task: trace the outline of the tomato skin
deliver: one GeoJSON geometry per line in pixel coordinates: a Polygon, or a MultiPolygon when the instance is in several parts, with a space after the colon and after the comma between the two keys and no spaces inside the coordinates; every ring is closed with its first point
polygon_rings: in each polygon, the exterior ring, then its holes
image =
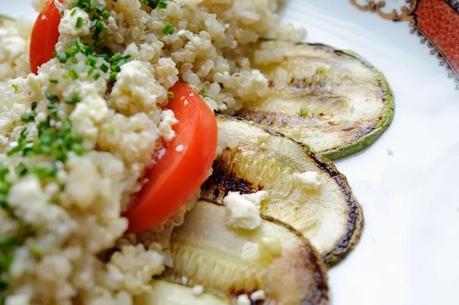
{"type": "Polygon", "coordinates": [[[55,46],[59,38],[59,31],[58,29],[61,18],[60,13],[56,7],[53,0],[50,0],[43,10],[38,16],[36,20],[32,31],[30,43],[30,51],[29,55],[30,67],[32,73],[37,74],[40,66],[52,59],[55,51],[55,46]]]}
{"type": "Polygon", "coordinates": [[[177,135],[167,146],[165,155],[154,165],[147,175],[149,181],[139,194],[134,207],[127,212],[127,217],[129,221],[129,232],[138,233],[162,224],[168,219],[176,214],[182,206],[190,200],[199,190],[201,186],[208,176],[216,155],[217,139],[217,125],[214,113],[200,97],[194,94],[192,90],[188,85],[179,83],[171,89],[175,96],[169,102],[167,108],[173,111],[179,122],[173,127],[177,135]],[[178,145],[183,145],[183,151],[176,151],[178,145]]]}

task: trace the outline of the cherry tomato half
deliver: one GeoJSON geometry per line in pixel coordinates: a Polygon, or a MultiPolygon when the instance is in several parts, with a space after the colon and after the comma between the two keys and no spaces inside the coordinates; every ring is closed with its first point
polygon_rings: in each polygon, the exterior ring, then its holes
{"type": "Polygon", "coordinates": [[[53,58],[53,55],[55,51],[55,46],[59,38],[59,33],[58,29],[61,18],[60,13],[56,7],[53,0],[50,0],[43,10],[38,16],[35,22],[31,35],[29,59],[31,72],[37,74],[39,67],[53,58]]]}
{"type": "Polygon", "coordinates": [[[135,206],[128,211],[126,215],[129,221],[129,232],[140,232],[161,224],[179,211],[179,209],[197,193],[208,175],[215,157],[217,144],[217,123],[213,112],[201,98],[193,93],[192,89],[188,85],[179,83],[172,88],[174,96],[169,102],[167,108],[172,110],[179,122],[174,127],[177,136],[168,144],[165,154],[153,167],[147,175],[149,181],[140,192],[136,200],[135,206]]]}

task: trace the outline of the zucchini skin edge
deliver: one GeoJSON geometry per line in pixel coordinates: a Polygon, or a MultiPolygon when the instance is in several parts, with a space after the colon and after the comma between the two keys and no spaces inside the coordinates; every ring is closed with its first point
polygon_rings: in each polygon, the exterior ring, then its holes
{"type": "Polygon", "coordinates": [[[360,56],[352,51],[345,51],[335,50],[336,53],[351,56],[359,60],[363,63],[375,73],[385,94],[384,100],[385,104],[384,112],[382,116],[374,127],[366,131],[364,135],[349,143],[343,146],[341,146],[324,151],[319,151],[320,154],[329,159],[334,160],[340,159],[351,155],[371,146],[388,128],[391,124],[394,118],[395,108],[394,96],[393,91],[383,73],[378,70],[372,65],[360,56]]]}
{"type": "Polygon", "coordinates": [[[339,171],[332,160],[331,160],[319,153],[315,152],[308,146],[284,135],[278,134],[287,138],[301,146],[320,168],[328,173],[335,181],[339,187],[345,198],[348,214],[346,230],[346,234],[336,243],[334,248],[327,253],[323,254],[322,257],[328,268],[330,268],[336,265],[344,259],[355,247],[359,241],[364,229],[364,215],[362,207],[359,202],[355,197],[346,176],[339,171]]]}

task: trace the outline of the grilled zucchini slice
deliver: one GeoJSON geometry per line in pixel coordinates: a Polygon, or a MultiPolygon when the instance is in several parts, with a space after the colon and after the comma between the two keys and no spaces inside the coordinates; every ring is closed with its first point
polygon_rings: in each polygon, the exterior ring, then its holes
{"type": "Polygon", "coordinates": [[[198,295],[193,294],[192,288],[162,280],[156,280],[152,283],[151,290],[143,294],[135,299],[134,304],[137,305],[192,305],[230,305],[230,300],[223,298],[207,293],[205,293],[198,295]]]}
{"type": "Polygon", "coordinates": [[[213,166],[213,173],[203,186],[201,195],[203,199],[221,204],[228,192],[252,193],[261,190],[268,191],[268,196],[261,204],[262,214],[278,219],[292,226],[306,237],[318,251],[329,266],[338,262],[350,251],[359,239],[363,225],[363,214],[360,206],[354,197],[346,179],[331,162],[314,153],[308,148],[282,135],[264,128],[254,123],[227,116],[218,116],[219,134],[219,154],[213,166]],[[295,175],[308,171],[316,173],[322,185],[317,189],[308,189],[295,175]]]}
{"type": "Polygon", "coordinates": [[[262,43],[255,59],[257,67],[268,77],[270,85],[269,95],[255,103],[246,103],[243,109],[236,115],[274,129],[300,142],[308,145],[321,154],[331,159],[338,159],[359,151],[372,144],[390,125],[394,112],[394,104],[392,91],[383,75],[362,58],[352,52],[337,50],[329,46],[318,44],[294,44],[286,42],[269,41],[262,43]],[[276,60],[264,60],[263,52],[276,53],[276,60]]]}
{"type": "Polygon", "coordinates": [[[253,231],[240,230],[225,226],[225,207],[205,201],[199,201],[194,208],[186,217],[184,225],[175,229],[171,241],[171,252],[174,263],[173,268],[166,271],[165,279],[178,282],[184,276],[188,277],[190,285],[202,285],[206,291],[216,294],[221,294],[234,301],[239,294],[249,294],[262,289],[266,295],[264,302],[257,302],[257,304],[283,305],[322,304],[328,304],[328,289],[325,268],[320,256],[316,253],[303,236],[292,228],[267,217],[259,228],[253,231]]]}

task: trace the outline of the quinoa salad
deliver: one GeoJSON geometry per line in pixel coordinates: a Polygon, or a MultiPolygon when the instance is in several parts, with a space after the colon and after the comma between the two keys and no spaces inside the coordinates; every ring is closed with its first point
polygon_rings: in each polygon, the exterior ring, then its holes
{"type": "MultiPolygon", "coordinates": [[[[323,147],[323,130],[337,138],[362,122],[351,122],[349,113],[324,116],[322,95],[334,100],[336,93],[351,92],[347,86],[366,89],[376,76],[356,58],[349,64],[340,58],[327,58],[335,53],[302,43],[305,29],[278,22],[282,0],[33,0],[32,4],[39,15],[34,23],[2,17],[0,21],[0,305],[102,305],[277,304],[281,305],[328,304],[327,268],[342,259],[357,243],[363,224],[361,210],[344,178],[331,163],[308,148],[303,131],[313,132],[323,147]],[[312,99],[312,106],[303,104],[304,97],[312,99]]],[[[370,88],[364,109],[376,112],[385,108],[372,99],[377,89],[370,88]]],[[[352,103],[352,97],[336,101],[328,108],[342,110],[341,103],[352,103]]],[[[381,115],[365,114],[368,121],[381,115]]],[[[348,147],[350,143],[339,143],[339,149],[348,147]]]]}
{"type": "MultiPolygon", "coordinates": [[[[168,90],[181,78],[201,93],[211,109],[234,111],[244,102],[259,98],[267,90],[267,80],[258,70],[254,70],[244,52],[262,37],[285,34],[278,31],[277,1],[207,1],[185,0],[155,2],[134,0],[100,1],[74,0],[55,4],[62,13],[55,58],[41,66],[37,75],[29,74],[27,59],[28,45],[26,36],[14,26],[3,27],[0,31],[1,49],[1,110],[0,143],[2,151],[0,229],[2,246],[9,248],[2,252],[2,260],[8,260],[8,267],[0,274],[8,286],[0,291],[0,298],[4,304],[130,304],[135,296],[145,291],[151,278],[164,270],[165,257],[159,244],[124,245],[107,263],[100,260],[97,254],[112,247],[123,235],[128,225],[122,213],[131,196],[141,188],[144,171],[152,162],[151,156],[175,136],[171,127],[176,121],[172,111],[161,108],[167,104],[168,90]]],[[[46,5],[47,1],[33,1],[38,12],[46,5]]]]}

